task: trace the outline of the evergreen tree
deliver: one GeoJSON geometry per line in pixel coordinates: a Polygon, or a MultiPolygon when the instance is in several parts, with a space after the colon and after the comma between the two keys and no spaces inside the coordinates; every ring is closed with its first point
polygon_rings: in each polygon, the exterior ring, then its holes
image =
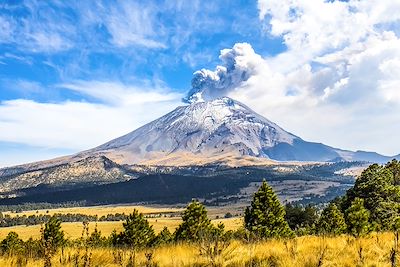
{"type": "Polygon", "coordinates": [[[266,181],[263,181],[262,185],[254,195],[251,206],[246,208],[244,221],[245,225],[245,228],[262,238],[279,237],[289,237],[294,235],[285,219],[285,209],[280,203],[278,198],[271,187],[267,183],[266,181]]]}
{"type": "Polygon", "coordinates": [[[213,227],[210,220],[207,216],[207,211],[205,207],[199,202],[193,200],[187,207],[183,214],[182,218],[183,222],[180,224],[175,233],[175,238],[178,240],[182,240],[197,241],[201,239],[210,237],[213,227]]]}
{"type": "Polygon", "coordinates": [[[5,239],[1,241],[0,246],[2,253],[5,254],[11,255],[12,254],[16,254],[22,251],[23,249],[23,241],[21,240],[16,232],[10,231],[12,232],[9,232],[5,239]]]}
{"type": "Polygon", "coordinates": [[[346,225],[344,217],[342,213],[334,203],[330,203],[323,211],[319,220],[317,224],[317,232],[321,234],[325,234],[336,235],[344,233],[346,230],[346,225]]]}
{"type": "Polygon", "coordinates": [[[388,230],[392,228],[393,221],[400,215],[400,179],[399,175],[400,171],[400,163],[394,159],[385,166],[381,166],[377,164],[373,164],[363,171],[360,177],[356,181],[354,187],[348,190],[344,199],[342,207],[342,210],[345,211],[350,207],[352,202],[357,198],[363,199],[365,208],[370,212],[369,220],[376,230],[388,230]]]}
{"type": "Polygon", "coordinates": [[[122,240],[121,239],[122,233],[116,233],[118,232],[114,229],[111,233],[109,237],[107,239],[106,243],[107,243],[113,246],[117,246],[122,244],[122,240]]]}
{"type": "Polygon", "coordinates": [[[400,185],[400,161],[393,159],[392,161],[386,164],[385,168],[387,168],[393,175],[393,181],[394,185],[400,185]]]}
{"type": "Polygon", "coordinates": [[[46,247],[51,250],[52,254],[55,253],[60,246],[64,245],[65,241],[64,237],[64,233],[61,229],[61,222],[58,218],[53,216],[49,220],[45,225],[42,235],[42,237],[46,247]]]}
{"type": "Polygon", "coordinates": [[[317,209],[314,207],[309,205],[303,208],[304,207],[298,206],[294,206],[288,203],[285,207],[286,215],[285,213],[285,218],[289,225],[292,230],[296,230],[301,228],[305,228],[309,229],[315,225],[318,219],[317,209]]]}
{"type": "Polygon", "coordinates": [[[60,246],[64,245],[65,241],[64,237],[64,233],[61,229],[61,221],[57,217],[53,216],[49,220],[45,225],[44,229],[41,229],[42,233],[42,243],[44,259],[44,267],[48,267],[52,266],[51,259],[57,251],[60,246]]]}
{"type": "Polygon", "coordinates": [[[173,236],[167,227],[164,227],[162,231],[156,236],[154,241],[153,244],[155,245],[159,245],[168,244],[172,242],[173,240],[173,236]]]}
{"type": "Polygon", "coordinates": [[[352,203],[350,207],[346,210],[346,220],[348,231],[348,232],[357,237],[362,236],[368,233],[370,229],[369,218],[370,213],[369,212],[364,206],[364,201],[360,198],[356,198],[352,203]]]}
{"type": "Polygon", "coordinates": [[[214,238],[218,239],[224,236],[225,232],[225,225],[221,222],[220,221],[216,227],[212,227],[211,232],[211,236],[214,238]]]}
{"type": "Polygon", "coordinates": [[[106,238],[101,236],[101,231],[98,230],[97,223],[94,230],[87,239],[88,245],[89,245],[93,247],[98,247],[103,246],[106,242],[106,238]]]}
{"type": "Polygon", "coordinates": [[[155,236],[153,228],[149,225],[148,221],[144,218],[143,214],[139,213],[135,208],[134,211],[128,216],[126,220],[123,224],[124,231],[119,235],[116,242],[123,245],[127,245],[133,247],[139,247],[139,248],[143,247],[148,246],[155,236]]]}

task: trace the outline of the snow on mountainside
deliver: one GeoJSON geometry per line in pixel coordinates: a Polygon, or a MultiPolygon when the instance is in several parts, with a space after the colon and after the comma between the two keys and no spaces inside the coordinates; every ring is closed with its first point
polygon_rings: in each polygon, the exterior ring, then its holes
{"type": "Polygon", "coordinates": [[[196,103],[186,106],[182,106],[160,118],[122,137],[118,138],[85,153],[104,153],[112,159],[126,163],[137,163],[143,160],[182,152],[189,152],[199,156],[204,155],[208,156],[229,153],[237,155],[247,155],[259,157],[267,157],[263,149],[273,147],[280,143],[293,144],[294,140],[299,138],[285,131],[274,123],[253,112],[246,106],[229,98],[225,97],[213,101],[196,103]]]}
{"type": "Polygon", "coordinates": [[[180,107],[160,118],[128,134],[106,143],[96,148],[77,155],[81,157],[96,154],[104,155],[120,164],[131,164],[157,162],[161,162],[165,158],[175,158],[175,161],[164,161],[163,165],[174,164],[189,157],[206,158],[224,155],[235,156],[249,156],[280,161],[328,161],[351,160],[384,162],[391,158],[374,153],[364,152],[354,152],[337,149],[318,143],[307,142],[283,129],[276,124],[259,115],[243,104],[227,97],[223,97],[210,101],[193,103],[189,105],[180,107]]]}

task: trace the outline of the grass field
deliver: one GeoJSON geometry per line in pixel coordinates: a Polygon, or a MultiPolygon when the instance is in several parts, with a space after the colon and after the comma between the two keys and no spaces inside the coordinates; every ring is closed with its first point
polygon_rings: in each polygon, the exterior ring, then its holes
{"type": "MultiPolygon", "coordinates": [[[[206,252],[213,246],[205,244],[178,244],[140,251],[132,251],[107,248],[89,249],[90,265],[85,266],[142,266],[181,267],[218,266],[222,267],[257,266],[308,267],[341,266],[345,267],[362,266],[386,267],[393,266],[391,262],[391,251],[393,247],[393,233],[382,233],[378,234],[372,234],[367,237],[357,240],[349,236],[344,236],[328,238],[312,236],[301,237],[290,240],[274,240],[252,243],[245,243],[237,241],[233,241],[225,246],[218,247],[223,248],[221,254],[214,256],[206,252]]],[[[53,266],[84,266],[84,249],[68,248],[53,257],[53,266]]],[[[30,259],[22,256],[0,257],[0,266],[21,266],[34,267],[43,266],[43,261],[30,259]]]]}
{"type": "MultiPolygon", "coordinates": [[[[250,266],[326,267],[331,266],[339,267],[366,266],[382,267],[396,266],[391,264],[391,253],[393,246],[394,233],[373,234],[358,240],[346,235],[328,238],[313,236],[300,237],[290,240],[273,240],[251,243],[236,241],[224,244],[219,244],[220,254],[209,253],[215,250],[212,244],[178,244],[138,251],[123,250],[114,248],[90,248],[88,252],[90,256],[90,266],[162,266],[172,267],[211,266],[229,267],[250,266]],[[153,265],[148,260],[150,254],[153,265]]],[[[180,213],[182,208],[129,206],[105,206],[55,209],[51,210],[28,211],[17,214],[21,215],[65,213],[76,213],[101,216],[106,214],[123,213],[127,214],[136,209],[145,214],[180,213]]],[[[63,252],[59,251],[53,258],[53,266],[84,266],[84,249],[67,247],[63,252]]],[[[213,208],[208,211],[214,224],[224,223],[226,230],[233,230],[243,225],[243,220],[240,216],[227,219],[215,219],[215,218],[231,211],[237,214],[241,211],[236,207],[232,210],[226,207],[221,209],[213,208]]],[[[33,226],[19,226],[0,228],[0,241],[11,231],[15,231],[23,240],[40,238],[40,225],[33,226]]],[[[0,257],[0,266],[21,266],[34,267],[43,266],[43,260],[37,260],[22,256],[6,256],[0,257]]],[[[147,218],[157,233],[166,225],[172,232],[181,222],[180,217],[147,218]]],[[[62,228],[67,238],[74,239],[81,237],[83,228],[82,223],[63,223],[62,228]]],[[[109,236],[114,229],[118,231],[122,231],[122,222],[97,222],[97,226],[104,236],[109,236]]],[[[95,222],[90,222],[89,227],[90,232],[94,230],[95,222]]],[[[13,217],[16,213],[10,213],[13,217]]]]}
{"type": "MultiPolygon", "coordinates": [[[[0,228],[0,240],[4,239],[10,231],[16,232],[23,240],[27,240],[31,237],[35,239],[40,238],[40,225],[35,225],[31,226],[22,226],[4,227],[0,228]]],[[[152,225],[154,230],[157,232],[161,231],[165,226],[169,228],[170,231],[174,231],[177,226],[181,223],[181,218],[149,218],[148,221],[152,225]]],[[[73,239],[81,237],[82,231],[82,222],[73,222],[71,223],[62,223],[62,229],[65,233],[66,238],[73,239]]],[[[101,232],[103,236],[109,236],[111,232],[115,229],[117,232],[123,230],[122,222],[113,222],[104,221],[100,222],[97,222],[97,227],[101,232]]],[[[236,229],[242,225],[242,218],[230,218],[228,219],[222,219],[212,220],[213,224],[218,224],[220,222],[224,223],[226,230],[232,230],[236,229]]],[[[89,230],[93,232],[96,222],[90,222],[89,225],[89,230]]]]}
{"type": "MultiPolygon", "coordinates": [[[[4,215],[8,215],[12,217],[16,216],[20,216],[27,215],[25,216],[36,215],[52,215],[56,213],[67,214],[75,214],[96,215],[99,217],[109,214],[123,213],[128,214],[132,212],[135,209],[142,213],[146,215],[171,214],[177,214],[182,212],[187,207],[183,206],[174,207],[162,205],[156,206],[128,205],[119,204],[117,205],[103,205],[99,206],[77,207],[63,208],[47,209],[31,210],[19,212],[15,212],[7,211],[1,213],[4,215]]],[[[221,218],[228,212],[232,214],[239,215],[243,215],[245,205],[241,204],[236,205],[222,206],[214,207],[216,206],[207,207],[209,217],[215,219],[217,216],[221,218]]]]}
{"type": "Polygon", "coordinates": [[[123,213],[127,214],[132,212],[135,209],[144,214],[153,214],[174,213],[183,211],[183,208],[177,208],[165,207],[161,206],[159,207],[155,207],[132,205],[105,205],[101,206],[80,207],[62,208],[50,209],[36,210],[24,211],[16,213],[8,211],[9,212],[3,212],[3,215],[17,216],[27,215],[25,216],[34,215],[38,215],[43,214],[52,215],[56,213],[66,214],[68,213],[75,214],[96,215],[100,217],[108,214],[123,213]]]}

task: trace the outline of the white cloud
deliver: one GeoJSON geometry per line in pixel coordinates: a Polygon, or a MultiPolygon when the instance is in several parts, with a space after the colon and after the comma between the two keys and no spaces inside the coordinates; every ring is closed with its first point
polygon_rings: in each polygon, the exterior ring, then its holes
{"type": "Polygon", "coordinates": [[[132,1],[119,1],[111,3],[107,1],[92,3],[73,3],[38,1],[26,1],[19,5],[6,5],[3,9],[10,9],[8,13],[4,12],[0,17],[0,43],[14,44],[20,51],[39,53],[56,53],[65,51],[75,48],[85,48],[100,49],[105,46],[109,49],[136,46],[153,49],[166,48],[165,44],[160,40],[162,25],[157,25],[157,6],[150,3],[139,3],[132,1]],[[15,10],[22,12],[17,16],[8,15],[15,10]]]}
{"type": "MultiPolygon", "coordinates": [[[[233,83],[226,82],[225,78],[231,82],[230,72],[220,71],[221,67],[217,67],[217,71],[201,70],[203,80],[215,82],[191,91],[192,94],[215,97],[226,94],[245,103],[260,113],[307,140],[321,142],[341,148],[369,150],[391,155],[400,153],[400,145],[395,139],[395,133],[400,132],[400,54],[400,40],[393,26],[400,21],[400,5],[394,1],[359,1],[259,0],[260,17],[268,34],[283,38],[287,50],[275,56],[263,58],[254,53],[232,56],[233,65],[243,62],[254,67],[244,78],[233,83]]],[[[194,82],[199,74],[195,74],[194,82]]]]}
{"type": "Polygon", "coordinates": [[[12,37],[12,33],[14,29],[14,26],[12,22],[7,18],[3,16],[0,16],[0,42],[8,42],[12,37]]]}
{"type": "MultiPolygon", "coordinates": [[[[236,44],[233,48],[221,51],[221,65],[213,70],[203,69],[195,73],[193,88],[187,95],[207,99],[227,94],[243,102],[290,131],[310,141],[318,141],[341,148],[372,150],[388,154],[400,154],[400,146],[395,133],[400,132],[400,26],[400,2],[389,0],[356,1],[292,0],[258,0],[260,20],[269,35],[283,39],[287,50],[275,56],[263,57],[255,53],[249,44],[236,44]]],[[[98,36],[96,31],[106,28],[109,34],[106,38],[114,46],[128,50],[133,46],[139,46],[158,49],[172,46],[178,54],[185,50],[187,62],[193,62],[191,51],[197,51],[197,42],[192,32],[205,34],[228,28],[220,26],[222,20],[198,1],[186,5],[185,1],[167,3],[162,7],[141,4],[134,2],[121,1],[108,6],[106,1],[89,4],[83,2],[78,5],[78,21],[71,23],[67,18],[54,16],[57,12],[45,12],[45,19],[34,16],[18,21],[10,17],[0,16],[0,42],[18,43],[18,48],[33,51],[55,52],[70,49],[81,36],[86,37],[79,40],[101,46],[105,36],[98,36]],[[180,12],[181,16],[172,22],[174,32],[158,24],[157,18],[164,9],[169,12],[180,12]]],[[[141,88],[114,82],[74,80],[56,86],[96,99],[98,104],[84,102],[42,103],[22,99],[2,102],[0,106],[0,141],[19,142],[32,145],[68,148],[78,150],[91,147],[127,132],[163,114],[177,105],[180,97],[163,86],[151,85],[141,88]]],[[[25,84],[21,81],[18,85],[22,88],[39,90],[38,84],[25,84]]],[[[38,8],[33,3],[29,10],[36,12],[38,8]]]]}
{"type": "Polygon", "coordinates": [[[171,101],[180,98],[180,94],[171,92],[169,89],[162,86],[158,87],[149,87],[141,86],[140,88],[136,86],[126,85],[119,82],[91,81],[78,81],[80,80],[68,83],[60,84],[58,87],[78,92],[91,97],[107,104],[119,106],[126,106],[140,104],[171,101]]]}
{"type": "Polygon", "coordinates": [[[0,102],[0,141],[17,143],[40,147],[75,150],[77,151],[94,147],[128,132],[170,111],[178,105],[181,96],[164,91],[147,91],[131,90],[129,86],[124,86],[118,83],[82,82],[75,84],[76,90],[107,102],[103,104],[69,101],[58,103],[43,103],[20,99],[0,102]],[[89,87],[96,86],[95,90],[89,87]]]}
{"type": "Polygon", "coordinates": [[[151,48],[166,48],[165,44],[162,43],[153,39],[157,34],[153,24],[155,23],[154,15],[154,9],[131,2],[122,1],[119,5],[114,5],[110,6],[110,10],[107,10],[105,20],[104,22],[108,30],[112,36],[112,41],[115,45],[123,47],[134,45],[138,45],[151,48]]]}
{"type": "Polygon", "coordinates": [[[22,95],[26,96],[33,93],[43,93],[44,89],[41,85],[41,84],[37,82],[19,79],[17,80],[4,79],[0,81],[2,85],[3,86],[8,89],[13,89],[11,90],[17,91],[22,95]]]}
{"type": "Polygon", "coordinates": [[[74,35],[76,34],[75,27],[61,16],[56,16],[52,9],[51,11],[45,2],[41,3],[27,2],[23,4],[26,9],[24,15],[18,16],[4,15],[0,17],[0,43],[15,44],[20,50],[34,52],[42,52],[49,53],[63,51],[67,50],[73,47],[73,43],[74,35]]]}
{"type": "MultiPolygon", "coordinates": [[[[399,76],[400,40],[391,26],[400,20],[400,4],[396,1],[293,1],[259,0],[260,17],[271,35],[283,37],[288,48],[287,51],[273,58],[265,59],[265,63],[275,76],[283,75],[280,83],[272,89],[268,86],[260,86],[272,81],[261,77],[254,77],[253,81],[249,78],[249,86],[253,82],[253,91],[258,92],[262,97],[248,100],[265,114],[273,117],[284,124],[290,129],[310,140],[322,141],[326,143],[346,148],[373,150],[388,154],[400,154],[400,145],[396,146],[393,133],[400,131],[400,119],[397,115],[400,111],[400,81],[399,76]],[[274,104],[265,104],[270,90],[279,91],[274,96],[274,104]],[[297,92],[294,97],[287,93],[292,90],[297,92]],[[284,103],[288,99],[292,99],[291,103],[284,103]]],[[[246,93],[244,89],[242,95],[244,100],[246,93]]]]}

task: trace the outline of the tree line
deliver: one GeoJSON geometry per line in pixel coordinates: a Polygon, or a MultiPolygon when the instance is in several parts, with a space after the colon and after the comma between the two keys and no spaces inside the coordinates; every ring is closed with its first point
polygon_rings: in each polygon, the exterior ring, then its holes
{"type": "MultiPolygon", "coordinates": [[[[109,221],[122,221],[127,219],[128,215],[124,213],[107,214],[102,216],[82,214],[76,213],[65,213],[67,214],[60,213],[56,213],[52,215],[45,214],[29,215],[20,215],[12,216],[8,214],[3,215],[0,211],[0,227],[9,227],[19,225],[34,225],[43,224],[50,220],[51,217],[56,217],[62,222],[86,222],[109,221]]],[[[163,214],[150,214],[145,217],[161,217],[163,214]]]]}

